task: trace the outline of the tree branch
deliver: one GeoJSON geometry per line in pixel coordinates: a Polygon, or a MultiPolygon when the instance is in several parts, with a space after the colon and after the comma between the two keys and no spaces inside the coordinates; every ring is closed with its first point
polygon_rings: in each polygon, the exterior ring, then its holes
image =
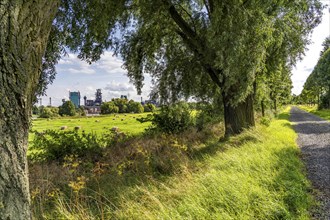
{"type": "MultiPolygon", "coordinates": [[[[218,75],[223,74],[223,70],[216,70],[210,63],[207,58],[211,54],[215,54],[214,52],[209,50],[205,44],[205,43],[189,25],[181,16],[177,11],[176,9],[171,2],[167,0],[163,0],[164,3],[168,8],[170,14],[175,23],[179,26],[180,30],[177,30],[177,32],[181,37],[185,43],[197,56],[200,60],[202,65],[205,70],[209,75],[214,83],[221,88],[223,87],[223,83],[219,79],[218,75]]],[[[211,0],[207,1],[211,2],[211,0]]]]}

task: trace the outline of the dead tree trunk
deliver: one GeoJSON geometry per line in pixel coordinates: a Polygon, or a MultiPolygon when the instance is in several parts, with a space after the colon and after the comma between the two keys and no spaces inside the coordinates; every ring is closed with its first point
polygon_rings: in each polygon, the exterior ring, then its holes
{"type": "Polygon", "coordinates": [[[35,95],[36,87],[40,74],[42,58],[45,50],[52,23],[54,18],[59,4],[59,0],[1,0],[0,9],[0,108],[0,212],[1,219],[12,220],[31,219],[27,160],[26,156],[28,139],[28,134],[33,96],[35,95]]]}

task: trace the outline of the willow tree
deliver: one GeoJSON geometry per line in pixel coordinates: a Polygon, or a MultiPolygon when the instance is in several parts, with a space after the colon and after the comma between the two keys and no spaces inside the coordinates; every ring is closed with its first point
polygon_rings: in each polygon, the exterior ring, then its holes
{"type": "MultiPolygon", "coordinates": [[[[60,57],[69,49],[78,54],[78,57],[90,63],[99,59],[104,50],[112,49],[122,57],[129,76],[140,93],[143,85],[144,74],[149,73],[154,79],[156,91],[164,100],[174,101],[179,97],[192,95],[199,96],[217,94],[221,97],[224,108],[226,135],[240,133],[244,127],[254,126],[253,99],[253,84],[256,72],[263,66],[269,45],[274,41],[275,21],[280,20],[288,14],[293,14],[299,25],[292,26],[293,31],[302,27],[307,30],[297,37],[306,37],[319,16],[321,6],[318,0],[279,1],[205,0],[138,0],[46,0],[0,0],[0,96],[0,157],[0,216],[5,219],[30,219],[26,153],[30,115],[35,94],[43,91],[48,82],[54,80],[55,66],[60,57]]],[[[291,26],[291,22],[287,21],[284,25],[291,26]]]]}
{"type": "Polygon", "coordinates": [[[296,12],[301,9],[302,1],[293,3],[294,6],[287,8],[287,13],[283,13],[274,20],[274,30],[272,35],[275,40],[272,41],[267,49],[265,62],[263,67],[257,74],[256,88],[257,94],[257,100],[261,107],[263,113],[264,115],[265,104],[268,100],[272,102],[272,108],[276,111],[278,105],[285,104],[289,101],[292,87],[291,76],[291,72],[297,61],[301,59],[304,54],[305,49],[309,42],[309,35],[315,26],[319,24],[320,20],[320,9],[323,9],[318,3],[314,2],[308,7],[315,8],[306,12],[307,16],[296,12]],[[308,16],[309,13],[314,13],[314,16],[308,16]]]}

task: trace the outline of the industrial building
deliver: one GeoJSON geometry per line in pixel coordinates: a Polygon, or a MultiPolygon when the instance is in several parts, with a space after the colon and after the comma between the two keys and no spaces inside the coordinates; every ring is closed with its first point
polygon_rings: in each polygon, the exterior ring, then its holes
{"type": "Polygon", "coordinates": [[[80,101],[81,95],[80,97],[80,93],[79,91],[77,92],[69,92],[69,97],[70,101],[74,104],[76,108],[79,108],[80,106],[80,101]]]}
{"type": "Polygon", "coordinates": [[[84,107],[88,115],[89,114],[99,114],[101,111],[101,107],[100,107],[103,101],[102,100],[102,94],[101,89],[97,89],[95,95],[95,100],[91,100],[90,98],[89,101],[85,95],[84,98],[84,107]]]}

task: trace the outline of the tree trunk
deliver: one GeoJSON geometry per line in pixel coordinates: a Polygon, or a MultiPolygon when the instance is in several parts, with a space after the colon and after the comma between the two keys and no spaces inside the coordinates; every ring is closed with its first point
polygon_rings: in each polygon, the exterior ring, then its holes
{"type": "Polygon", "coordinates": [[[12,220],[31,219],[27,160],[26,156],[28,139],[28,135],[33,96],[35,95],[36,87],[40,73],[42,59],[46,46],[51,26],[59,4],[59,0],[1,0],[0,9],[0,102],[0,210],[0,219],[12,220]]]}
{"type": "Polygon", "coordinates": [[[224,109],[225,129],[225,137],[229,137],[229,136],[241,133],[245,128],[249,128],[255,126],[254,114],[253,103],[253,94],[249,94],[251,95],[248,95],[244,102],[239,103],[235,106],[230,105],[227,97],[223,95],[224,103],[224,109]]]}
{"type": "Polygon", "coordinates": [[[265,117],[265,111],[264,100],[262,100],[261,103],[261,105],[262,117],[265,117]]]}

